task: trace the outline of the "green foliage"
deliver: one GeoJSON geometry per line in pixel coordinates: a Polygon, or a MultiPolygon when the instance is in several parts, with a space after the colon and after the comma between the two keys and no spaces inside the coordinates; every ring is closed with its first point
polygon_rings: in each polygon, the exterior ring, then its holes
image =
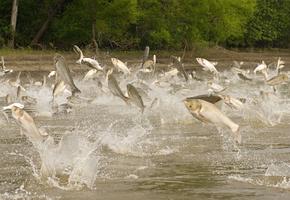
{"type": "Polygon", "coordinates": [[[27,0],[23,1],[19,1],[18,14],[17,23],[17,27],[16,36],[17,46],[28,46],[33,38],[34,34],[36,34],[46,17],[47,10],[49,9],[49,0],[44,0],[42,5],[39,0],[38,1],[32,0],[27,0]]]}
{"type": "Polygon", "coordinates": [[[113,0],[109,1],[105,0],[75,0],[66,8],[65,12],[54,21],[50,30],[53,34],[48,39],[61,46],[70,46],[73,44],[89,44],[92,38],[92,24],[95,23],[96,27],[96,38],[100,46],[121,47],[126,46],[127,41],[130,40],[131,35],[130,35],[128,30],[132,24],[136,21],[137,14],[136,10],[137,0],[113,0]]]}
{"type": "Polygon", "coordinates": [[[10,24],[9,26],[10,18],[10,11],[12,6],[12,2],[10,1],[0,1],[0,47],[4,47],[6,45],[8,38],[9,40],[10,34],[10,24]]]}
{"type": "MultiPolygon", "coordinates": [[[[62,2],[62,7],[57,10],[56,14],[48,25],[48,28],[40,42],[45,45],[51,44],[55,47],[66,49],[70,48],[74,44],[85,46],[91,43],[94,38],[101,48],[142,49],[148,45],[153,49],[174,49],[179,50],[184,48],[191,49],[197,49],[199,45],[219,45],[227,47],[243,47],[250,46],[265,47],[269,46],[280,47],[286,47],[290,40],[290,1],[280,0],[63,0],[26,0],[19,2],[19,8],[16,32],[16,40],[17,46],[26,46],[30,44],[35,35],[57,6],[62,2]]],[[[11,0],[0,0],[0,47],[6,44],[10,36],[10,17],[12,4],[11,0]]]]}
{"type": "Polygon", "coordinates": [[[248,39],[247,42],[251,45],[257,45],[265,47],[274,46],[283,46],[283,43],[288,40],[287,38],[289,38],[288,34],[290,26],[290,1],[274,0],[258,0],[257,4],[257,8],[254,15],[250,20],[247,27],[247,35],[248,39]]]}
{"type": "Polygon", "coordinates": [[[193,49],[194,44],[206,41],[218,44],[235,44],[235,40],[243,41],[245,26],[250,16],[253,14],[255,6],[255,1],[251,0],[190,0],[169,0],[165,1],[157,0],[139,0],[139,8],[141,15],[138,22],[138,37],[142,38],[142,44],[144,45],[148,44],[157,48],[171,48],[180,49],[186,46],[193,49]]]}
{"type": "Polygon", "coordinates": [[[46,36],[46,40],[51,41],[55,46],[56,44],[60,47],[64,48],[64,47],[73,45],[72,42],[77,44],[82,43],[88,43],[90,39],[91,31],[91,26],[89,13],[85,11],[86,6],[85,2],[76,0],[72,4],[68,5],[64,12],[56,17],[56,18],[51,25],[49,31],[47,32],[52,33],[46,36]]]}

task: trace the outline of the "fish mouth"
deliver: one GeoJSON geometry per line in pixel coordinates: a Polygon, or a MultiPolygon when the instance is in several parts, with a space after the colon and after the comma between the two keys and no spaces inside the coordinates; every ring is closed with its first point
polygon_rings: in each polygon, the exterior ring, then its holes
{"type": "Polygon", "coordinates": [[[186,99],[183,99],[182,101],[185,105],[188,109],[188,105],[189,103],[187,97],[186,99]]]}

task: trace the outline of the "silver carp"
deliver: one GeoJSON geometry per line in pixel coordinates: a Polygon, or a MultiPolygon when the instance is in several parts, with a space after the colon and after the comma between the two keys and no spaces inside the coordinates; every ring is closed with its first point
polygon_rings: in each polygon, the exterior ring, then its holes
{"type": "Polygon", "coordinates": [[[142,114],[143,113],[145,108],[142,98],[135,87],[131,84],[127,84],[127,88],[128,94],[129,97],[131,102],[141,109],[142,114]]]}
{"type": "Polygon", "coordinates": [[[26,135],[31,142],[35,144],[35,142],[40,143],[38,142],[43,142],[47,135],[48,134],[41,131],[37,128],[33,119],[27,112],[23,110],[24,106],[18,103],[15,103],[3,108],[3,110],[11,109],[13,118],[14,118],[21,129],[21,134],[22,134],[26,135]]]}
{"type": "Polygon", "coordinates": [[[129,104],[129,101],[128,103],[129,98],[124,95],[119,86],[117,81],[113,75],[114,74],[110,74],[109,76],[108,74],[108,87],[112,93],[114,95],[121,98],[126,104],[129,104]]]}
{"type": "Polygon", "coordinates": [[[241,141],[241,136],[239,132],[239,125],[235,123],[223,113],[213,104],[209,102],[199,99],[185,99],[183,102],[190,113],[197,119],[202,122],[207,123],[211,123],[217,126],[225,126],[231,129],[235,137],[235,139],[240,145],[241,141]]]}
{"type": "Polygon", "coordinates": [[[181,59],[179,59],[175,56],[171,56],[172,60],[173,58],[173,63],[176,63],[176,67],[179,72],[182,73],[182,74],[187,82],[188,80],[188,75],[185,70],[183,65],[180,60],[181,59]]]}
{"type": "Polygon", "coordinates": [[[62,80],[65,84],[69,85],[71,89],[73,95],[77,93],[78,93],[82,92],[76,87],[71,75],[70,71],[66,64],[65,59],[64,57],[58,54],[54,56],[54,60],[57,74],[58,78],[62,80]]]}
{"type": "Polygon", "coordinates": [[[146,46],[144,52],[142,62],[141,68],[143,68],[144,63],[147,61],[149,54],[150,49],[149,46],[146,46]]]}

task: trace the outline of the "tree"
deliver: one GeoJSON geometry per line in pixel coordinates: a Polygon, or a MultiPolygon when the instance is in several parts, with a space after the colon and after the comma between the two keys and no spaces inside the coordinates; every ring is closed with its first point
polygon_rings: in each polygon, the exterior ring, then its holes
{"type": "Polygon", "coordinates": [[[112,1],[104,0],[76,0],[68,6],[63,14],[53,21],[50,32],[53,32],[47,40],[54,40],[59,46],[71,46],[71,44],[76,43],[81,45],[91,43],[93,37],[95,38],[99,45],[103,47],[109,47],[113,48],[117,47],[122,48],[126,48],[131,45],[130,43],[132,38],[129,29],[135,22],[137,14],[136,10],[137,2],[136,0],[110,0],[112,1]]]}
{"type": "Polygon", "coordinates": [[[14,42],[15,44],[14,38],[15,40],[16,25],[17,21],[18,7],[18,0],[13,0],[13,2],[11,14],[11,37],[9,42],[8,45],[10,48],[14,48],[14,42]]]}
{"type": "Polygon", "coordinates": [[[254,15],[249,21],[247,25],[247,44],[251,45],[264,47],[281,46],[285,45],[285,41],[289,40],[290,16],[290,1],[272,0],[257,0],[257,8],[254,15]]]}
{"type": "Polygon", "coordinates": [[[58,10],[64,5],[65,1],[66,0],[58,0],[55,6],[51,6],[48,11],[47,18],[32,40],[30,44],[31,45],[33,45],[38,44],[38,43],[41,38],[45,33],[48,28],[49,23],[50,23],[53,18],[57,13],[58,10]]]}

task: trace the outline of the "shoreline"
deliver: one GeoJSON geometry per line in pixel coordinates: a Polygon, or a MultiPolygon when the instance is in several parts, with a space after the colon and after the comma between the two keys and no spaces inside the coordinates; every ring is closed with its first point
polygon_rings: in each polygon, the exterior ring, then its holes
{"type": "MultiPolygon", "coordinates": [[[[285,69],[286,68],[290,67],[290,49],[270,49],[265,50],[261,49],[255,49],[254,52],[250,52],[246,49],[237,51],[220,48],[209,48],[200,50],[186,52],[183,61],[186,69],[195,69],[199,66],[195,60],[196,57],[202,57],[212,61],[216,61],[220,63],[216,66],[222,70],[227,69],[233,62],[235,60],[239,62],[241,61],[245,62],[242,68],[253,68],[255,65],[263,60],[268,64],[277,61],[278,57],[281,57],[286,63],[285,69]]],[[[50,71],[54,69],[53,59],[54,53],[60,53],[66,58],[68,66],[72,69],[78,71],[83,71],[91,69],[83,65],[76,64],[75,62],[78,58],[78,55],[72,51],[35,50],[27,49],[18,49],[14,50],[8,49],[0,49],[0,56],[4,56],[5,64],[6,67],[15,71],[50,71]]],[[[94,52],[88,50],[84,50],[84,54],[88,57],[94,57],[94,55],[101,65],[111,65],[110,58],[115,57],[125,62],[128,62],[128,65],[140,63],[143,55],[143,51],[99,51],[98,55],[95,55],[94,52]]],[[[152,50],[149,55],[157,54],[157,67],[162,68],[166,68],[170,62],[170,55],[182,56],[185,52],[181,51],[164,51],[166,50],[158,51],[152,50]]]]}

